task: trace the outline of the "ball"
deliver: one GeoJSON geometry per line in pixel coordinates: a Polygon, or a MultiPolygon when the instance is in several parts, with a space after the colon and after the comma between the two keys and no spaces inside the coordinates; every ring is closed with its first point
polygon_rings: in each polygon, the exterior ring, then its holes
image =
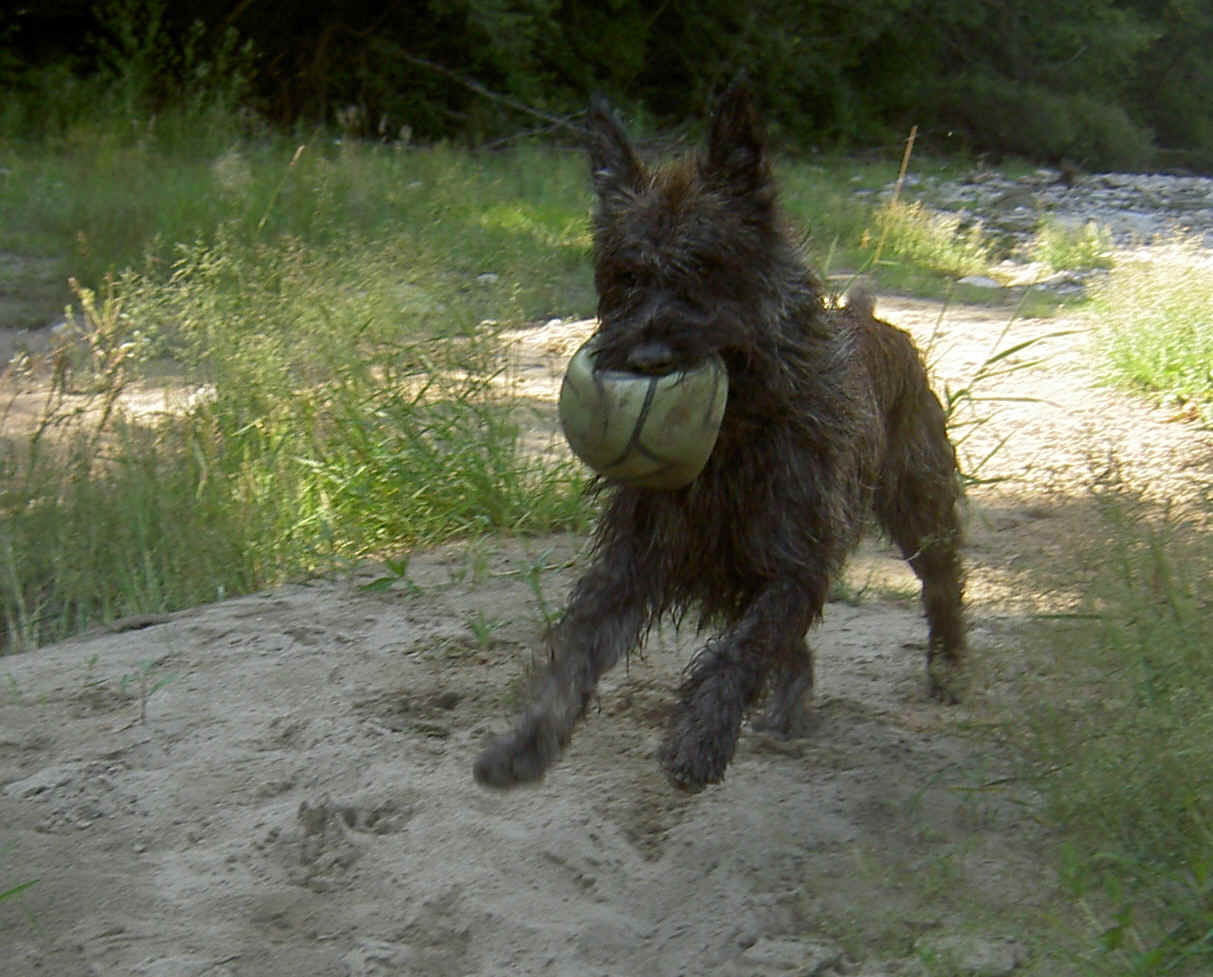
{"type": "Polygon", "coordinates": [[[714,447],[727,402],[728,378],[726,366],[718,355],[711,356],[686,369],[655,376],[624,371],[596,369],[594,361],[598,337],[592,337],[572,356],[561,386],[558,408],[563,431],[575,454],[604,478],[619,483],[654,489],[676,489],[691,483],[701,472],[714,447]]]}

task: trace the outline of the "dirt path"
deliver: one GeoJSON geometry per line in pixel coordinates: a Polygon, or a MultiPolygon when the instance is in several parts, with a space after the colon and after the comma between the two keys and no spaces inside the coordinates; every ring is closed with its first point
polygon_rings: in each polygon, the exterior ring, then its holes
{"type": "MultiPolygon", "coordinates": [[[[583,562],[581,539],[483,540],[413,556],[408,580],[381,594],[359,588],[373,577],[293,586],[180,613],[139,629],[84,637],[0,662],[0,890],[36,877],[37,885],[0,904],[2,974],[251,977],[361,975],[621,977],[1045,973],[1038,921],[1054,900],[1049,840],[1023,790],[996,788],[1013,761],[977,732],[1015,666],[1023,615],[1074,596],[1031,589],[1028,577],[1085,526],[1088,489],[1113,448],[1127,475],[1181,501],[1209,483],[1211,446],[1200,432],[1091,385],[1074,334],[1039,341],[1046,363],[1010,378],[1018,401],[964,444],[977,459],[1010,430],[1014,436],[982,473],[1015,477],[972,493],[970,547],[975,688],[964,706],[945,709],[926,700],[921,665],[924,637],[910,575],[879,546],[867,547],[850,569],[847,602],[831,603],[818,639],[820,695],[812,737],[787,744],[747,731],[726,783],[689,798],[668,789],[653,760],[663,717],[696,635],[665,630],[603,685],[601,698],[564,760],[539,787],[500,795],[476,787],[469,772],[479,744],[516,710],[544,619],[536,591],[557,608],[583,562]]],[[[935,342],[937,373],[955,387],[965,382],[1002,330],[1008,314],[964,307],[948,311],[935,342]]],[[[517,380],[542,389],[577,333],[568,327],[519,334],[517,380]]],[[[878,312],[928,339],[940,314],[934,303],[884,300],[878,312]]],[[[1015,323],[1003,345],[1072,327],[1056,320],[1015,323]]]]}

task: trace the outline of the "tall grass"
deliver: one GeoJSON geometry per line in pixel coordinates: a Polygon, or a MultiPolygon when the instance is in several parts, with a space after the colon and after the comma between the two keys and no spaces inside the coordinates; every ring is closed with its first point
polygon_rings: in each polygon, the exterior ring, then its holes
{"type": "MultiPolygon", "coordinates": [[[[581,316],[592,310],[581,159],[524,149],[480,158],[446,149],[400,151],[349,143],[296,146],[239,144],[202,163],[136,145],[123,148],[139,165],[111,172],[114,185],[92,197],[90,182],[53,195],[46,172],[22,156],[16,175],[32,192],[19,196],[41,243],[87,247],[70,259],[100,284],[100,294],[80,286],[75,303],[83,334],[45,361],[15,363],[5,379],[17,398],[41,391],[41,415],[28,423],[9,401],[0,449],[0,618],[4,651],[30,647],[117,617],[196,604],[358,558],[485,531],[537,532],[584,524],[583,476],[559,445],[538,454],[520,435],[532,405],[509,396],[499,376],[510,364],[509,329],[554,315],[581,316]],[[180,392],[180,403],[160,416],[129,410],[127,394],[152,381],[180,392]]],[[[78,157],[50,152],[51,170],[89,169],[78,157]]]]}
{"type": "Polygon", "coordinates": [[[1086,608],[1068,625],[1052,626],[1042,638],[1051,650],[1047,691],[1029,709],[1027,753],[1037,762],[1047,808],[1063,839],[1061,885],[1083,907],[1090,929],[1084,972],[1109,975],[1206,974],[1213,972],[1213,690],[1213,606],[1207,584],[1213,572],[1213,543],[1190,521],[1157,513],[1122,485],[1100,492],[1094,530],[1079,555],[1089,577],[1086,608]]]}
{"type": "Polygon", "coordinates": [[[1028,248],[1028,252],[1032,259],[1043,263],[1055,271],[1097,269],[1106,269],[1114,266],[1110,233],[1092,220],[1078,226],[1051,219],[1045,219],[1037,230],[1028,248]]]}
{"type": "Polygon", "coordinates": [[[277,263],[237,263],[245,277],[222,288],[191,278],[189,265],[167,284],[125,279],[126,303],[108,302],[110,328],[90,318],[90,332],[103,337],[77,371],[67,366],[49,378],[53,390],[37,429],[11,441],[0,476],[0,596],[7,651],[32,646],[126,614],[169,610],[243,592],[287,576],[322,570],[370,553],[387,553],[464,533],[538,532],[585,523],[582,476],[566,454],[535,455],[520,439],[519,406],[492,381],[508,357],[498,327],[487,325],[457,341],[420,330],[397,339],[373,314],[356,317],[338,301],[321,302],[333,281],[318,277],[291,299],[277,263]],[[142,347],[174,349],[197,385],[190,403],[159,417],[133,416],[118,398],[141,363],[99,374],[91,356],[142,347]],[[315,317],[304,313],[310,295],[315,317]]]}
{"type": "Polygon", "coordinates": [[[990,263],[990,248],[979,224],[964,225],[959,215],[931,212],[919,202],[891,201],[877,210],[875,216],[875,236],[884,241],[885,248],[900,260],[951,279],[984,272],[990,263]]]}
{"type": "Polygon", "coordinates": [[[1208,312],[1213,306],[1213,260],[1198,240],[1178,240],[1120,257],[1105,281],[1093,291],[1091,318],[1097,347],[1110,379],[1163,401],[1184,405],[1213,423],[1213,319],[1208,312]]]}
{"type": "MultiPolygon", "coordinates": [[[[931,295],[950,294],[958,278],[987,272],[992,260],[993,245],[980,223],[967,221],[962,216],[936,210],[915,199],[888,200],[874,205],[868,201],[896,175],[896,161],[864,162],[836,158],[825,165],[803,165],[782,167],[779,177],[782,202],[795,227],[803,229],[814,262],[828,271],[862,272],[884,287],[931,295]]],[[[951,175],[951,167],[941,161],[925,159],[920,162],[933,173],[951,175]]]]}

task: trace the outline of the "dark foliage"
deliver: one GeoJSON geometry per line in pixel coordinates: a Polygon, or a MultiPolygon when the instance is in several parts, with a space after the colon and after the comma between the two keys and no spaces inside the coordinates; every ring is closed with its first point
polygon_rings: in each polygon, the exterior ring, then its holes
{"type": "Polygon", "coordinates": [[[340,123],[352,134],[375,138],[455,138],[477,143],[530,130],[560,129],[593,90],[603,90],[662,124],[701,114],[739,69],[747,70],[759,98],[779,125],[774,137],[798,147],[893,144],[914,123],[935,148],[1023,154],[1095,166],[1132,165],[1154,133],[1175,158],[1193,165],[1213,165],[1213,124],[1203,100],[1212,85],[1213,14],[1206,5],[1174,0],[1020,0],[992,5],[953,0],[848,5],[829,2],[690,0],[655,5],[638,0],[615,0],[611,4],[548,0],[435,0],[418,4],[340,0],[323,6],[249,0],[203,0],[189,5],[156,0],[60,1],[17,9],[0,28],[0,84],[29,102],[25,114],[9,106],[7,129],[41,130],[80,109],[77,100],[46,112],[46,102],[71,95],[67,78],[125,85],[125,110],[155,111],[217,83],[231,96],[233,74],[241,75],[240,100],[273,123],[340,123]]]}

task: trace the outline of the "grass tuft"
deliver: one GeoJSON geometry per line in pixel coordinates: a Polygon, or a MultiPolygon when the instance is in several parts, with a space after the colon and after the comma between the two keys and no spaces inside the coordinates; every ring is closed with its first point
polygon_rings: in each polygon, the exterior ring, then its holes
{"type": "Polygon", "coordinates": [[[892,201],[875,210],[873,231],[864,242],[883,241],[882,254],[886,251],[900,262],[910,264],[920,269],[953,278],[984,273],[990,262],[990,250],[980,224],[965,225],[960,215],[929,211],[921,202],[892,201]]]}
{"type": "Polygon", "coordinates": [[[1092,220],[1080,225],[1069,224],[1054,220],[1045,220],[1037,230],[1028,248],[1029,256],[1035,261],[1041,262],[1055,271],[1105,269],[1113,266],[1111,235],[1092,220]]]}
{"type": "Polygon", "coordinates": [[[1199,241],[1181,239],[1120,257],[1105,281],[1093,290],[1091,315],[1097,349],[1111,380],[1165,402],[1181,405],[1213,424],[1213,323],[1208,310],[1213,307],[1213,262],[1199,241]]]}

